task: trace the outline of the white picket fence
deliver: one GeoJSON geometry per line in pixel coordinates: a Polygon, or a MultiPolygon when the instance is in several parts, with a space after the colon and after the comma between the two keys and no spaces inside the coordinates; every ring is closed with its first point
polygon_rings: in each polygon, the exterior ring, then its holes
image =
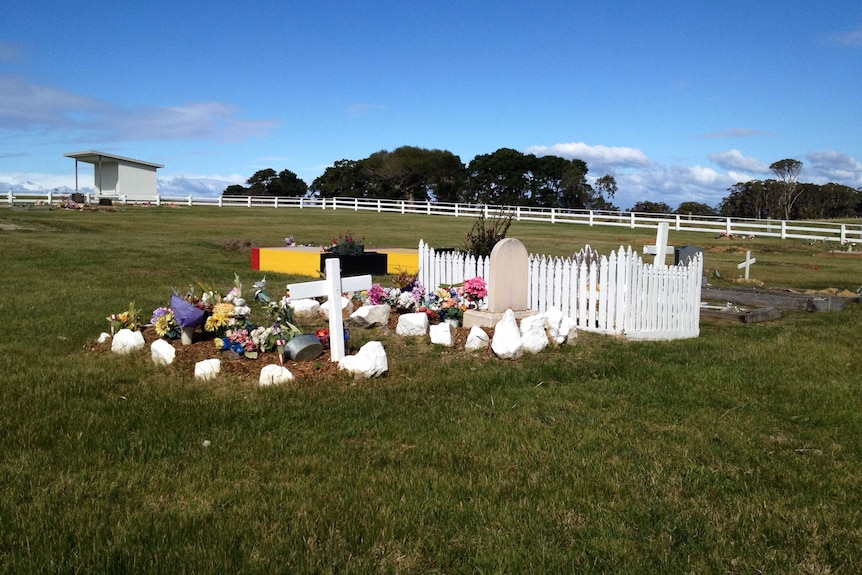
{"type": "MultiPolygon", "coordinates": [[[[644,262],[638,253],[621,247],[609,256],[600,255],[588,246],[570,258],[529,255],[529,308],[543,312],[553,306],[574,320],[578,330],[621,336],[634,340],[665,340],[691,338],[699,336],[700,305],[703,267],[701,254],[680,265],[663,267],[644,262]]],[[[442,284],[456,284],[476,276],[488,278],[489,258],[476,258],[455,252],[438,253],[424,242],[419,242],[419,278],[423,285],[432,288],[442,284]]]]}

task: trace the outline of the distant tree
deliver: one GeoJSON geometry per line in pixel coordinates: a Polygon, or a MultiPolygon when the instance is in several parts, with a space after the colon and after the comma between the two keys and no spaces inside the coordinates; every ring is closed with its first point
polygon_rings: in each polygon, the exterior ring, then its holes
{"type": "Polygon", "coordinates": [[[278,173],[277,177],[269,181],[266,191],[266,195],[282,197],[294,197],[303,196],[307,193],[308,187],[305,181],[301,179],[292,171],[285,169],[278,173]]]}
{"type": "Polygon", "coordinates": [[[222,195],[227,196],[244,196],[248,195],[248,189],[241,185],[237,184],[234,184],[229,186],[224,190],[222,195]]]}
{"type": "Polygon", "coordinates": [[[361,162],[361,168],[368,177],[369,187],[368,196],[375,197],[402,199],[410,202],[428,200],[439,194],[449,198],[458,196],[463,188],[464,176],[464,168],[459,158],[448,151],[432,150],[411,146],[403,146],[391,152],[384,150],[373,154],[361,162]]]}
{"type": "Polygon", "coordinates": [[[794,207],[793,214],[794,218],[805,219],[829,219],[853,217],[857,215],[857,208],[862,197],[860,191],[844,185],[833,183],[822,185],[804,183],[799,185],[801,195],[794,207]]]}
{"type": "Polygon", "coordinates": [[[255,172],[246,182],[249,186],[247,193],[247,195],[254,196],[261,196],[268,195],[267,190],[270,185],[270,182],[278,177],[277,172],[272,167],[255,172]]]}
{"type": "Polygon", "coordinates": [[[615,211],[619,209],[617,207],[608,200],[612,199],[618,190],[618,186],[613,176],[606,174],[596,180],[594,187],[595,193],[586,208],[596,210],[615,211]]]}
{"type": "Polygon", "coordinates": [[[738,183],[727,190],[731,193],[723,199],[719,206],[720,215],[729,217],[756,218],[780,217],[781,195],[779,183],[775,180],[752,180],[744,183],[738,183]]]}
{"type": "Polygon", "coordinates": [[[361,162],[352,160],[342,159],[325,169],[324,173],[313,181],[309,189],[312,194],[322,197],[365,197],[369,186],[367,177],[362,168],[361,162]]]}
{"type": "Polygon", "coordinates": [[[716,209],[704,203],[691,201],[687,202],[684,202],[679,205],[675,212],[676,214],[685,215],[690,215],[713,216],[717,215],[718,213],[716,209]]]}
{"type": "Polygon", "coordinates": [[[780,184],[780,206],[785,220],[791,219],[791,215],[794,204],[801,194],[803,189],[797,186],[798,179],[803,165],[802,162],[794,159],[784,159],[770,164],[770,169],[776,176],[780,184]]]}
{"type": "Polygon", "coordinates": [[[532,173],[535,166],[535,156],[526,156],[517,150],[506,148],[501,148],[491,154],[478,155],[467,165],[468,179],[467,201],[478,203],[504,205],[528,205],[530,198],[532,173]]]}
{"type": "Polygon", "coordinates": [[[672,208],[667,204],[663,202],[640,201],[633,206],[630,211],[644,213],[650,213],[669,214],[673,213],[672,208]]]}

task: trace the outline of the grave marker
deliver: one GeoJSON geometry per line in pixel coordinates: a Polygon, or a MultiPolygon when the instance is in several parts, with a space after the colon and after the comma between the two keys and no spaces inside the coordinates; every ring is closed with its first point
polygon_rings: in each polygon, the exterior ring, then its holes
{"type": "Polygon", "coordinates": [[[749,280],[749,271],[752,264],[756,263],[756,259],[751,257],[751,252],[747,250],[746,255],[746,260],[738,265],[738,269],[745,269],[744,276],[744,280],[749,280]]]}
{"type": "Polygon", "coordinates": [[[667,253],[674,250],[674,246],[667,245],[669,225],[667,222],[660,222],[657,229],[656,245],[644,245],[644,254],[655,255],[654,262],[654,266],[662,268],[666,267],[665,260],[667,253]]]}
{"type": "Polygon", "coordinates": [[[326,260],[325,270],[326,280],[287,285],[290,299],[300,299],[326,296],[329,315],[329,325],[331,361],[339,361],[345,357],[343,320],[341,306],[341,297],[344,292],[360,291],[370,289],[372,284],[372,275],[367,275],[341,278],[340,262],[336,257],[326,260]]]}
{"type": "Polygon", "coordinates": [[[529,254],[521,241],[514,238],[506,238],[497,243],[491,251],[488,284],[488,311],[494,313],[501,313],[510,308],[514,311],[527,310],[528,304],[529,254]]]}

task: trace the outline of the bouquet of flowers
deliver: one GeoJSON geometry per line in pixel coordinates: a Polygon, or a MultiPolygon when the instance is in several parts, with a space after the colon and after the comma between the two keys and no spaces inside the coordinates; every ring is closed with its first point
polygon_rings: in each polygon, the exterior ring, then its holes
{"type": "Polygon", "coordinates": [[[332,240],[331,244],[323,248],[325,252],[331,253],[336,255],[351,256],[360,255],[364,253],[364,238],[358,238],[348,231],[346,235],[340,235],[332,240]]]}
{"type": "Polygon", "coordinates": [[[153,311],[151,322],[156,332],[160,337],[164,337],[168,339],[178,339],[181,335],[181,327],[177,321],[173,310],[169,307],[160,307],[153,311]]]}
{"type": "Polygon", "coordinates": [[[141,321],[139,313],[135,306],[135,302],[131,302],[129,306],[128,310],[116,314],[112,314],[106,318],[109,322],[112,335],[116,331],[123,329],[129,329],[133,331],[138,331],[141,327],[141,321]]]}

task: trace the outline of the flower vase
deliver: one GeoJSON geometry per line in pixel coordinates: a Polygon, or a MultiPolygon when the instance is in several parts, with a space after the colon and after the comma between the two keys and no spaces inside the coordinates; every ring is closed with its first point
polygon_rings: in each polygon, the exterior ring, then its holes
{"type": "Polygon", "coordinates": [[[181,331],[181,340],[183,345],[191,345],[193,342],[193,336],[195,329],[194,327],[184,327],[181,331]]]}
{"type": "Polygon", "coordinates": [[[459,328],[461,324],[460,320],[456,318],[448,318],[444,320],[444,321],[452,327],[457,328],[459,328]]]}

